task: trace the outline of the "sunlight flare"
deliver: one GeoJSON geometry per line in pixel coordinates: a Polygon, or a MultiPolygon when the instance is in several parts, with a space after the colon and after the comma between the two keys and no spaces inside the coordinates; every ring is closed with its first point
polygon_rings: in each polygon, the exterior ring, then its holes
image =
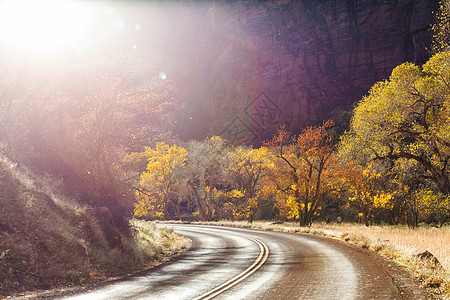
{"type": "Polygon", "coordinates": [[[58,51],[76,46],[85,36],[88,32],[89,27],[94,20],[94,11],[82,3],[68,0],[46,0],[42,1],[26,0],[12,0],[0,2],[0,39],[1,43],[17,48],[34,51],[43,51],[47,52],[58,51]]]}

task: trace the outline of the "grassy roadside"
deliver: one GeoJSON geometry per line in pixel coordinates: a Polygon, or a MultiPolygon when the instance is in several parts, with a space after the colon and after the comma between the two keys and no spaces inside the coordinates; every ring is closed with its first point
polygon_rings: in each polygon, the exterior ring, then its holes
{"type": "Polygon", "coordinates": [[[25,169],[21,169],[6,157],[0,155],[0,299],[9,295],[21,295],[36,291],[82,286],[144,270],[178,253],[189,246],[189,241],[174,234],[172,230],[159,227],[153,223],[135,220],[131,220],[131,229],[120,233],[113,223],[110,211],[106,208],[111,220],[109,224],[96,215],[93,207],[82,205],[60,193],[57,184],[52,179],[36,175],[25,169]],[[107,230],[117,230],[114,236],[115,244],[109,243],[107,230]]]}
{"type": "MultiPolygon", "coordinates": [[[[85,274],[77,274],[80,276],[75,280],[63,280],[57,277],[52,277],[55,273],[50,273],[50,269],[44,269],[40,271],[48,277],[49,284],[46,288],[42,288],[18,291],[4,294],[0,292],[0,299],[8,299],[11,297],[20,299],[39,298],[61,295],[67,292],[74,291],[98,284],[107,281],[118,279],[139,272],[147,270],[162,263],[179,254],[190,246],[190,240],[175,234],[172,229],[150,222],[133,219],[130,221],[134,236],[124,243],[124,248],[120,251],[116,249],[109,251],[104,251],[107,249],[96,249],[99,251],[95,255],[102,256],[102,260],[98,266],[94,266],[91,261],[85,261],[77,257],[76,253],[70,253],[72,259],[76,259],[84,269],[84,264],[89,265],[89,272],[85,274]]],[[[63,271],[66,269],[65,265],[69,263],[61,261],[58,265],[63,271]]],[[[75,268],[71,272],[78,272],[75,268]]]]}
{"type": "Polygon", "coordinates": [[[315,223],[310,227],[300,227],[298,223],[286,222],[279,224],[267,221],[255,221],[251,224],[243,221],[222,221],[218,222],[202,222],[202,224],[232,226],[265,230],[312,234],[330,237],[351,243],[360,247],[370,249],[382,256],[403,266],[410,271],[410,273],[421,281],[424,288],[437,299],[450,299],[450,227],[439,228],[422,228],[412,229],[401,226],[375,226],[367,227],[363,225],[344,223],[339,225],[333,224],[315,223]],[[425,250],[431,252],[439,261],[441,266],[437,265],[430,259],[420,259],[414,255],[425,250]]]}
{"type": "Polygon", "coordinates": [[[134,219],[130,222],[135,231],[134,237],[136,245],[144,255],[146,257],[150,258],[150,263],[149,267],[153,266],[163,259],[169,258],[182,252],[190,246],[190,240],[174,233],[169,227],[158,225],[153,222],[134,219]]]}

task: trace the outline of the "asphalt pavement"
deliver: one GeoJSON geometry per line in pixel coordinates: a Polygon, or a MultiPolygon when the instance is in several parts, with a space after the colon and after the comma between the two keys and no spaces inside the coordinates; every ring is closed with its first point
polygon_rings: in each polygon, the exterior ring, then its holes
{"type": "Polygon", "coordinates": [[[192,240],[192,247],[180,256],[151,270],[138,276],[134,276],[82,292],[58,298],[71,300],[100,299],[198,299],[313,299],[409,299],[399,288],[399,284],[386,269],[385,263],[341,242],[317,236],[204,225],[177,224],[168,226],[173,227],[176,233],[183,235],[192,240]]]}

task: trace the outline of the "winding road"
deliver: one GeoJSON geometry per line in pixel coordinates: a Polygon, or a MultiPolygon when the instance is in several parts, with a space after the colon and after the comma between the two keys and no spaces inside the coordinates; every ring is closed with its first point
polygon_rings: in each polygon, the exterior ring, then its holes
{"type": "MultiPolygon", "coordinates": [[[[176,233],[183,235],[192,240],[192,247],[182,255],[143,274],[110,283],[85,292],[59,297],[59,299],[83,300],[88,299],[192,299],[198,300],[215,299],[411,299],[411,294],[405,294],[400,284],[386,271],[385,262],[372,258],[362,251],[330,239],[307,235],[224,227],[200,225],[177,224],[172,225],[176,233]]],[[[425,299],[423,295],[414,295],[414,299],[425,299]]]]}

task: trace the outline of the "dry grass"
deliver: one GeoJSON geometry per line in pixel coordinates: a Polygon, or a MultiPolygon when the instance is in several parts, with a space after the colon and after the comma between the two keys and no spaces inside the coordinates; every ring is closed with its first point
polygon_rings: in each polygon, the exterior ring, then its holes
{"type": "Polygon", "coordinates": [[[369,227],[357,224],[343,224],[339,225],[335,224],[315,223],[310,227],[301,227],[296,223],[287,222],[280,224],[274,224],[274,222],[260,221],[256,221],[251,224],[244,222],[236,222],[222,221],[220,222],[214,222],[209,224],[234,226],[275,231],[296,232],[321,235],[344,240],[364,248],[372,249],[381,255],[398,263],[406,267],[413,275],[421,280],[424,287],[437,298],[444,299],[450,299],[450,227],[438,228],[419,228],[413,229],[401,226],[373,226],[369,227]],[[432,261],[419,259],[413,255],[425,250],[431,252],[441,263],[442,267],[436,266],[432,261]]]}
{"type": "Polygon", "coordinates": [[[368,237],[373,241],[385,241],[402,252],[408,254],[413,254],[419,251],[427,250],[434,254],[445,268],[450,270],[450,227],[438,228],[421,228],[413,229],[405,227],[397,227],[389,226],[385,227],[375,226],[370,227],[345,224],[341,225],[343,226],[328,226],[320,225],[320,227],[334,232],[345,233],[351,233],[360,234],[368,237]]]}
{"type": "Polygon", "coordinates": [[[147,268],[177,253],[188,246],[188,241],[177,236],[169,229],[160,228],[150,222],[132,221],[134,236],[123,234],[120,247],[111,249],[105,238],[105,234],[96,218],[89,207],[79,205],[71,199],[60,196],[52,183],[25,170],[21,170],[6,158],[0,155],[0,297],[35,290],[44,290],[52,288],[83,285],[110,278],[114,278],[147,268]]]}
{"type": "Polygon", "coordinates": [[[131,220],[131,226],[135,229],[135,241],[138,248],[148,257],[156,257],[162,255],[172,255],[181,252],[190,246],[190,240],[181,236],[175,234],[172,229],[164,226],[158,225],[153,222],[144,221],[136,219],[131,220]]]}

